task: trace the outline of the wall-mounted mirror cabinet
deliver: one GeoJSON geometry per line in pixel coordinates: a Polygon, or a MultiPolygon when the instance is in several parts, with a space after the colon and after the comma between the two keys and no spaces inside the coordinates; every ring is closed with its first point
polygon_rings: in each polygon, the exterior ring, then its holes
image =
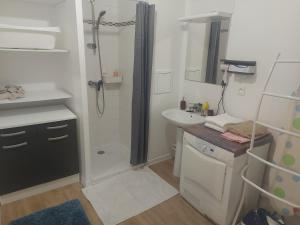
{"type": "Polygon", "coordinates": [[[198,15],[199,16],[181,18],[180,21],[187,22],[187,28],[188,36],[186,45],[187,51],[186,57],[185,78],[187,80],[198,82],[220,85],[223,77],[223,74],[220,68],[221,59],[225,58],[226,54],[228,39],[231,14],[219,12],[213,12],[213,13],[198,15]]]}

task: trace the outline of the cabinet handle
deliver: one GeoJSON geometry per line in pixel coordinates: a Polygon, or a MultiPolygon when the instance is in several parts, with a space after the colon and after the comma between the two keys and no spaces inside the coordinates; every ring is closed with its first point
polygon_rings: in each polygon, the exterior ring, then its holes
{"type": "Polygon", "coordinates": [[[58,126],[48,127],[45,129],[50,130],[55,130],[62,129],[68,127],[68,124],[66,124],[64,125],[58,126]]]}
{"type": "Polygon", "coordinates": [[[2,146],[2,149],[6,150],[13,149],[21,147],[28,145],[28,143],[26,142],[22,142],[24,143],[16,144],[16,145],[2,146]]]}
{"type": "Polygon", "coordinates": [[[26,131],[21,131],[19,132],[14,133],[2,134],[0,135],[2,138],[11,137],[18,136],[26,134],[26,131]]]}
{"type": "Polygon", "coordinates": [[[64,136],[52,138],[48,138],[48,141],[56,141],[65,139],[69,137],[69,135],[64,135],[64,136]]]}

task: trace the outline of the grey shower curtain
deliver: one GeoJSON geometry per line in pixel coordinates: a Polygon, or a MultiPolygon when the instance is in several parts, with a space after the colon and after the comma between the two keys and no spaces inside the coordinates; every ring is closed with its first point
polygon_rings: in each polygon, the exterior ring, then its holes
{"type": "Polygon", "coordinates": [[[132,109],[132,125],[131,148],[131,158],[130,163],[133,165],[138,165],[147,162],[148,146],[149,123],[150,111],[150,96],[152,68],[153,54],[154,32],[155,6],[144,2],[137,3],[136,16],[135,50],[134,61],[133,86],[132,109]]]}
{"type": "Polygon", "coordinates": [[[220,37],[221,27],[221,23],[222,22],[218,21],[216,22],[212,22],[211,25],[210,37],[208,55],[207,61],[207,65],[205,81],[207,83],[216,84],[217,80],[218,68],[219,48],[220,37]]]}

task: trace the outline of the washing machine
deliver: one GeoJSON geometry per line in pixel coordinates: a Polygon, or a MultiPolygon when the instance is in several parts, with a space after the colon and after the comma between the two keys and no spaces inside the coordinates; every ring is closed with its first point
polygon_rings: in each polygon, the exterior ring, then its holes
{"type": "MultiPolygon", "coordinates": [[[[185,132],[183,140],[183,148],[182,163],[180,181],[180,193],[188,202],[206,216],[219,225],[231,225],[233,219],[241,197],[243,183],[241,177],[241,171],[246,164],[248,160],[247,154],[245,152],[241,154],[237,155],[233,152],[219,147],[215,144],[204,140],[189,133],[185,132]]],[[[265,166],[252,164],[252,169],[249,173],[252,179],[259,183],[263,182],[263,178],[265,166]]],[[[258,203],[259,193],[253,192],[247,196],[248,208],[254,207],[258,203]]],[[[263,157],[267,157],[269,144],[258,146],[253,151],[258,153],[263,157]]],[[[221,141],[213,139],[218,143],[221,141]]]]}

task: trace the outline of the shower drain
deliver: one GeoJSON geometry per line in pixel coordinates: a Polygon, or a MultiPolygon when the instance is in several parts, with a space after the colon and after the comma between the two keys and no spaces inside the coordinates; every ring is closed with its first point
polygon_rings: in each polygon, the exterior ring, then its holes
{"type": "Polygon", "coordinates": [[[101,151],[101,150],[96,153],[100,155],[106,154],[105,153],[105,151],[101,151]]]}

